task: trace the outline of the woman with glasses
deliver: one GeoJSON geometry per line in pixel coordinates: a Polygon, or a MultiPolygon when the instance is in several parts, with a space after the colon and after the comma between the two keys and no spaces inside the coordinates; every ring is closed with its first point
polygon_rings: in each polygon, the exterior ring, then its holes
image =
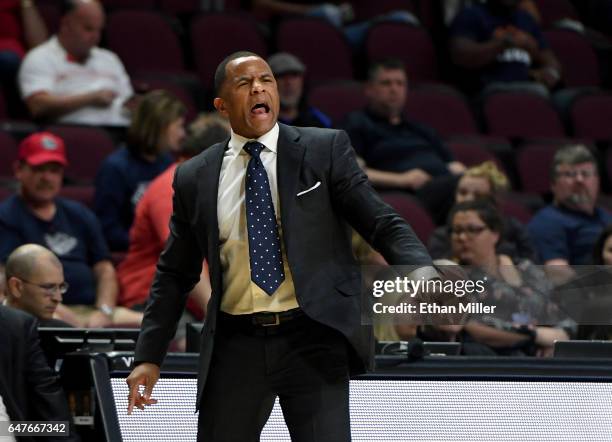
{"type": "Polygon", "coordinates": [[[449,226],[453,259],[464,267],[469,278],[473,281],[483,281],[485,292],[476,296],[487,305],[496,306],[495,313],[475,317],[465,325],[463,333],[464,342],[478,343],[490,348],[497,354],[506,355],[550,355],[555,340],[563,340],[569,337],[567,330],[572,331],[576,325],[573,321],[562,318],[557,306],[548,298],[553,285],[546,278],[544,272],[527,259],[514,260],[510,256],[498,253],[496,246],[501,237],[503,222],[495,206],[484,200],[475,200],[457,204],[451,211],[449,218],[449,226]],[[542,326],[538,324],[557,324],[553,327],[542,326]]]}
{"type": "MultiPolygon", "coordinates": [[[[458,182],[455,194],[455,203],[484,199],[496,205],[500,194],[509,189],[509,181],[505,174],[497,168],[494,162],[487,161],[479,165],[468,168],[458,182]]],[[[501,230],[501,236],[496,248],[499,253],[507,255],[515,259],[528,259],[535,262],[536,258],[535,252],[528,237],[526,229],[520,221],[513,217],[504,217],[501,230]]],[[[434,230],[429,240],[428,249],[433,259],[448,259],[452,258],[451,239],[448,234],[448,229],[445,225],[434,230]]]]}

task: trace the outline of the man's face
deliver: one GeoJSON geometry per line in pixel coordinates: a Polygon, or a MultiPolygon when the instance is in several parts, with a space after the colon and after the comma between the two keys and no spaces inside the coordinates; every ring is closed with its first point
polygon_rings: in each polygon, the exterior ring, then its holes
{"type": "Polygon", "coordinates": [[[279,96],[276,81],[268,65],[263,59],[253,56],[237,58],[226,65],[226,78],[219,95],[214,102],[215,107],[220,113],[228,118],[234,132],[246,138],[257,138],[269,131],[276,123],[279,111],[279,96]]]}
{"type": "Polygon", "coordinates": [[[53,162],[31,167],[28,163],[21,163],[16,166],[16,177],[19,182],[22,196],[27,200],[38,204],[52,202],[61,190],[64,168],[61,164],[53,162]]]}
{"type": "Polygon", "coordinates": [[[94,2],[90,2],[79,6],[64,18],[63,26],[61,32],[69,46],[68,49],[71,54],[78,58],[87,58],[91,49],[99,44],[105,21],[104,13],[100,5],[94,2]]]}
{"type": "Polygon", "coordinates": [[[301,99],[303,92],[304,79],[303,74],[295,72],[297,73],[286,73],[276,77],[280,99],[281,108],[297,108],[301,99]]]}
{"type": "Polygon", "coordinates": [[[63,269],[59,263],[46,257],[37,259],[36,271],[25,280],[18,277],[11,278],[17,280],[13,291],[13,283],[11,285],[16,304],[19,308],[35,316],[40,319],[51,319],[58,305],[62,300],[62,295],[60,292],[59,287],[64,281],[63,269]]]}
{"type": "Polygon", "coordinates": [[[400,115],[403,111],[406,102],[407,90],[407,80],[405,72],[400,69],[379,69],[375,77],[367,83],[365,92],[368,102],[369,107],[382,115],[389,117],[394,117],[400,115]]]}
{"type": "Polygon", "coordinates": [[[557,166],[556,175],[551,187],[554,197],[555,203],[572,209],[591,214],[594,210],[599,190],[599,178],[596,166],[593,163],[587,162],[573,165],[567,164],[561,164],[557,166]]]}

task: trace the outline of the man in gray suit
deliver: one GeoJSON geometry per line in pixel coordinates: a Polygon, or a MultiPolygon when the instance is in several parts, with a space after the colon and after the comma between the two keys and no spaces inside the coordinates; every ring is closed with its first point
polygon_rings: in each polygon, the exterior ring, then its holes
{"type": "Polygon", "coordinates": [[[372,331],[360,323],[360,274],[353,257],[347,222],[374,246],[392,264],[413,266],[418,278],[437,278],[430,257],[409,226],[374,192],[357,163],[347,135],[343,131],[285,126],[277,123],[279,100],[275,79],[267,63],[254,53],[240,52],[229,56],[218,66],[215,77],[215,109],[229,119],[232,129],[231,138],[210,148],[177,168],[174,180],[174,203],[168,242],[160,258],[135,355],[136,366],[127,381],[130,388],[128,412],[155,403],[150,394],[159,376],[159,368],[185,303],[186,295],[198,281],[203,257],[209,261],[212,291],[203,333],[198,381],[199,441],[240,441],[257,440],[278,395],[293,441],[350,441],[349,405],[349,375],[372,367],[372,331]],[[139,391],[139,385],[146,386],[143,395],[139,391]]]}

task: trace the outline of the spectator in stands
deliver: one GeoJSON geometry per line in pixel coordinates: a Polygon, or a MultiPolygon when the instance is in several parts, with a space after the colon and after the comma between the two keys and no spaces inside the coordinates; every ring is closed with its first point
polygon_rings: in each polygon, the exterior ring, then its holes
{"type": "Polygon", "coordinates": [[[102,224],[103,232],[112,251],[127,251],[129,242],[129,230],[134,218],[134,210],[150,181],[168,168],[173,161],[172,153],[178,151],[185,135],[184,128],[186,109],[182,102],[170,93],[163,90],[156,90],[145,95],[136,108],[127,135],[127,146],[120,148],[105,159],[100,168],[95,181],[94,210],[102,224]]]}
{"type": "MultiPolygon", "coordinates": [[[[509,182],[505,174],[491,161],[487,161],[479,165],[468,168],[459,181],[455,194],[455,202],[458,203],[480,199],[486,199],[497,206],[499,194],[509,188],[509,182]]],[[[525,228],[522,223],[513,217],[504,217],[500,240],[497,244],[496,249],[498,253],[510,256],[514,260],[523,259],[536,260],[536,255],[525,228]]],[[[429,250],[433,259],[452,259],[452,254],[449,227],[441,226],[434,231],[429,241],[429,250]]]]}
{"type": "Polygon", "coordinates": [[[304,75],[306,69],[304,65],[298,58],[291,54],[287,53],[278,53],[269,57],[267,61],[274,75],[278,85],[280,104],[279,121],[286,124],[305,127],[319,127],[328,128],[332,126],[331,119],[318,109],[308,104],[304,88],[304,75]]]}
{"type": "Polygon", "coordinates": [[[122,63],[114,53],[98,47],[105,19],[102,7],[96,0],[64,0],[65,9],[58,34],[28,53],[25,58],[19,71],[18,78],[22,96],[33,117],[68,123],[96,125],[125,126],[129,121],[126,105],[132,104],[128,100],[134,95],[130,81],[122,63]]]}
{"type": "Polygon", "coordinates": [[[5,274],[7,281],[7,298],[6,305],[26,312],[36,317],[42,327],[64,327],[72,325],[78,325],[78,318],[67,308],[61,304],[63,294],[68,290],[68,284],[64,281],[63,266],[55,254],[46,248],[36,244],[25,244],[14,250],[9,256],[6,262],[5,274]]]}
{"type": "MultiPolygon", "coordinates": [[[[470,6],[480,2],[480,0],[442,0],[442,11],[445,25],[450,25],[461,10],[467,6],[470,6]]],[[[538,8],[534,1],[535,0],[519,0],[518,9],[520,9],[531,15],[534,20],[539,24],[541,21],[541,16],[538,8]]]]}
{"type": "Polygon", "coordinates": [[[372,64],[369,73],[365,92],[368,103],[366,109],[349,114],[344,125],[358,156],[364,160],[369,179],[376,187],[407,190],[413,192],[438,220],[442,221],[452,203],[453,191],[457,180],[456,176],[465,171],[465,166],[455,160],[448,149],[431,129],[411,121],[406,120],[403,113],[406,99],[409,99],[406,70],[399,60],[386,60],[372,64]]]}
{"type": "Polygon", "coordinates": [[[28,243],[40,244],[54,252],[62,262],[69,287],[64,297],[65,304],[78,314],[83,325],[98,327],[110,325],[121,311],[116,311],[117,284],[115,271],[98,220],[91,211],[79,203],[58,197],[61,188],[64,168],[67,164],[63,140],[50,133],[42,132],[30,135],[22,141],[18,151],[18,160],[15,165],[15,176],[19,184],[18,193],[5,200],[0,206],[0,262],[5,263],[9,254],[18,246],[28,243]]]}
{"type": "Polygon", "coordinates": [[[474,72],[479,76],[480,86],[485,94],[501,90],[526,90],[546,96],[559,82],[561,78],[560,64],[545,40],[539,26],[531,14],[519,7],[520,0],[489,0],[484,4],[478,4],[464,8],[455,19],[451,27],[450,49],[452,58],[455,64],[474,72]]]}
{"type": "Polygon", "coordinates": [[[508,355],[533,354],[550,355],[555,340],[565,340],[569,338],[566,329],[574,331],[575,323],[568,319],[563,319],[556,305],[550,301],[549,296],[552,286],[543,271],[528,260],[513,261],[509,256],[497,254],[496,245],[500,238],[502,229],[502,219],[493,205],[485,200],[475,200],[457,204],[450,212],[451,239],[454,256],[460,264],[472,266],[468,270],[469,278],[474,281],[484,281],[487,305],[496,305],[496,312],[468,322],[464,327],[465,339],[483,344],[494,349],[496,353],[508,355]],[[555,328],[538,326],[538,320],[548,324],[556,324],[555,328]]]}
{"type": "Polygon", "coordinates": [[[0,86],[3,86],[9,100],[13,99],[16,76],[22,59],[26,51],[44,42],[47,38],[47,29],[34,0],[0,0],[0,86]]]}
{"type": "MultiPolygon", "coordinates": [[[[230,132],[229,123],[217,114],[207,114],[196,120],[190,127],[190,136],[180,150],[176,164],[170,167],[153,181],[144,194],[137,206],[134,222],[130,232],[130,245],[127,255],[118,267],[118,278],[120,286],[119,304],[137,310],[143,310],[148,297],[159,257],[164,248],[169,232],[169,222],[172,211],[172,182],[177,165],[198,154],[204,149],[229,137],[230,132]]],[[[183,315],[182,322],[192,322],[203,319],[211,290],[207,266],[204,265],[200,280],[191,292],[187,305],[187,312],[183,315]]],[[[179,332],[184,331],[179,327],[179,332]]]]}
{"type": "MultiPolygon", "coordinates": [[[[0,370],[0,421],[3,421],[3,407],[11,421],[41,421],[50,423],[60,421],[69,422],[69,435],[60,437],[42,437],[41,440],[56,441],[79,441],[80,439],[75,430],[66,397],[58,378],[48,364],[39,342],[36,318],[22,311],[0,305],[0,370]]],[[[18,440],[36,440],[24,437],[18,440]]]]}
{"type": "Polygon", "coordinates": [[[562,148],[556,152],[551,169],[551,188],[554,198],[553,203],[540,210],[532,219],[528,226],[529,236],[543,264],[563,266],[557,271],[561,272],[568,270],[567,265],[590,264],[594,244],[605,226],[612,223],[612,214],[596,205],[599,192],[599,179],[597,163],[591,152],[584,145],[575,145],[562,148]]]}

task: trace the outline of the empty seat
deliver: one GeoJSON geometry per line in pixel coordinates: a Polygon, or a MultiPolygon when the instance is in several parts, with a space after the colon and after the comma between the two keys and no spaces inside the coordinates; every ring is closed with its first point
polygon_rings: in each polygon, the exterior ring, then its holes
{"type": "Polygon", "coordinates": [[[323,19],[311,18],[300,18],[298,19],[286,19],[280,23],[277,34],[277,46],[280,51],[291,53],[300,58],[307,68],[306,75],[311,82],[318,82],[341,79],[353,79],[353,73],[349,46],[340,31],[323,19]]]}
{"type": "Polygon", "coordinates": [[[265,58],[267,54],[266,45],[258,29],[255,21],[249,16],[238,14],[205,14],[194,19],[191,25],[191,42],[195,64],[203,87],[208,90],[213,89],[213,78],[216,67],[224,58],[234,52],[242,50],[254,52],[265,58]]]}
{"type": "Polygon", "coordinates": [[[0,180],[12,179],[13,175],[13,164],[17,158],[17,144],[14,138],[8,133],[0,130],[0,180]]]}
{"type": "Polygon", "coordinates": [[[515,218],[522,223],[526,224],[531,220],[532,214],[528,207],[518,198],[510,194],[508,194],[503,196],[498,199],[498,206],[502,214],[506,216],[515,218]]]}
{"type": "Polygon", "coordinates": [[[388,204],[395,209],[395,211],[409,223],[421,241],[426,243],[434,229],[434,224],[429,214],[420,204],[416,199],[408,195],[400,193],[390,193],[381,193],[382,199],[388,204]]]}
{"type": "Polygon", "coordinates": [[[550,191],[550,169],[555,153],[558,149],[558,145],[550,144],[528,144],[521,147],[518,152],[516,162],[519,176],[523,192],[542,194],[546,193],[550,191]]]}
{"type": "Polygon", "coordinates": [[[154,10],[156,7],[156,0],[104,0],[103,3],[106,8],[113,9],[126,9],[149,10],[154,10]]]}
{"type": "Polygon", "coordinates": [[[412,84],[437,81],[439,77],[435,51],[433,43],[427,31],[421,27],[403,23],[387,22],[381,22],[370,29],[365,41],[365,50],[368,62],[388,58],[396,58],[403,61],[407,70],[409,83],[412,84]]]}
{"type": "Polygon", "coordinates": [[[420,88],[409,92],[405,109],[407,117],[414,120],[422,123],[436,130],[441,136],[466,135],[478,134],[478,130],[472,113],[465,99],[460,93],[449,88],[420,88]]]}
{"type": "Polygon", "coordinates": [[[94,180],[99,167],[102,162],[108,155],[114,151],[115,147],[110,137],[104,130],[90,127],[64,126],[51,126],[46,129],[55,134],[64,140],[66,148],[69,165],[66,171],[66,177],[79,182],[90,183],[94,180]]]}
{"type": "Polygon", "coordinates": [[[597,140],[612,140],[612,94],[606,94],[602,93],[579,97],[573,104],[570,113],[575,136],[581,138],[585,138],[597,140]]]}
{"type": "Polygon", "coordinates": [[[147,11],[124,11],[120,10],[110,14],[106,28],[106,35],[109,48],[120,57],[130,74],[135,75],[141,73],[160,72],[171,73],[184,72],[184,67],[182,51],[178,39],[168,21],[159,13],[147,11]]]}
{"type": "Polygon", "coordinates": [[[582,35],[574,31],[561,29],[556,29],[545,31],[544,35],[561,64],[563,81],[566,87],[599,86],[601,82],[598,60],[595,51],[587,39],[582,35]]]}
{"type": "Polygon", "coordinates": [[[477,165],[487,161],[493,161],[501,170],[505,170],[499,159],[483,145],[477,142],[451,140],[446,142],[447,147],[448,146],[456,160],[464,164],[469,167],[477,165]]]}
{"type": "Polygon", "coordinates": [[[161,10],[168,14],[174,15],[185,14],[191,14],[199,11],[201,2],[200,0],[159,0],[159,3],[161,10]]]}
{"type": "Polygon", "coordinates": [[[186,121],[189,122],[193,120],[197,115],[197,107],[192,97],[185,88],[180,85],[173,82],[157,78],[145,78],[143,79],[137,79],[134,83],[140,88],[149,91],[157,89],[165,90],[176,96],[187,108],[186,121]]]}
{"type": "Polygon", "coordinates": [[[309,95],[309,103],[318,108],[328,115],[336,125],[341,122],[347,114],[353,111],[363,109],[366,105],[366,99],[363,92],[363,86],[360,82],[352,81],[347,81],[328,83],[313,87],[309,95]]]}
{"type": "Polygon", "coordinates": [[[561,138],[565,136],[564,129],[556,112],[549,101],[537,95],[518,92],[494,93],[486,98],[484,106],[484,113],[489,133],[496,136],[524,138],[561,138]]]}

